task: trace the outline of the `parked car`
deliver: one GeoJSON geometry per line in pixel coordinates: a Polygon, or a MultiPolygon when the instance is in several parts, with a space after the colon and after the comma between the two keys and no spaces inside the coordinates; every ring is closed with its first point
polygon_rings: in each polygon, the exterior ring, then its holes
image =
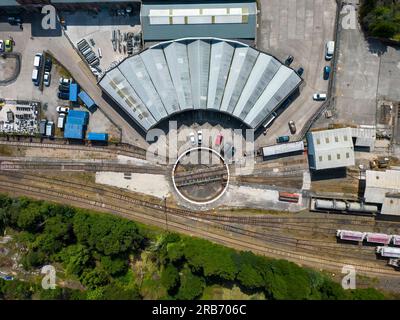
{"type": "Polygon", "coordinates": [[[200,129],[197,133],[198,141],[198,145],[201,145],[202,144],[202,140],[203,136],[202,137],[202,132],[200,129]]]}
{"type": "Polygon", "coordinates": [[[289,55],[285,61],[284,63],[287,67],[288,66],[293,62],[294,58],[292,55],[289,55]]]}
{"type": "Polygon", "coordinates": [[[5,40],[5,51],[8,52],[12,52],[13,48],[13,40],[9,39],[5,40]]]}
{"type": "Polygon", "coordinates": [[[3,40],[0,40],[0,53],[4,52],[5,51],[4,42],[3,40]]]}
{"type": "Polygon", "coordinates": [[[52,62],[51,58],[47,57],[49,58],[46,58],[44,68],[45,71],[50,72],[51,72],[52,66],[52,62]]]}
{"type": "Polygon", "coordinates": [[[300,67],[297,71],[297,74],[300,76],[302,76],[304,72],[304,68],[300,67]]]}
{"type": "Polygon", "coordinates": [[[326,100],[327,96],[325,93],[316,93],[313,95],[313,99],[316,101],[322,101],[326,100]]]}
{"type": "Polygon", "coordinates": [[[22,24],[20,23],[22,23],[22,19],[20,17],[10,16],[8,18],[8,23],[12,25],[22,24]]]}
{"type": "Polygon", "coordinates": [[[328,41],[326,44],[326,46],[325,51],[326,49],[325,58],[327,60],[331,60],[333,58],[335,47],[335,42],[333,41],[328,41]]]}
{"type": "Polygon", "coordinates": [[[58,98],[64,100],[69,100],[69,93],[62,92],[58,92],[58,98]]]}
{"type": "Polygon", "coordinates": [[[67,78],[61,77],[59,81],[59,84],[69,85],[71,83],[71,79],[67,78]]]}
{"type": "Polygon", "coordinates": [[[44,74],[44,85],[47,87],[51,86],[50,85],[51,77],[50,73],[46,71],[44,74]]]}
{"type": "Polygon", "coordinates": [[[69,107],[66,107],[58,106],[56,109],[57,112],[60,113],[68,113],[69,111],[69,107]]]}
{"type": "Polygon", "coordinates": [[[57,123],[57,128],[62,129],[64,128],[64,126],[66,115],[63,113],[61,113],[58,118],[57,123]]]}
{"type": "Polygon", "coordinates": [[[60,92],[62,92],[69,93],[70,89],[70,86],[68,85],[60,84],[58,88],[60,92]]]}
{"type": "Polygon", "coordinates": [[[295,122],[292,120],[288,122],[289,128],[291,133],[294,134],[296,133],[296,129],[295,122]]]}
{"type": "Polygon", "coordinates": [[[195,135],[192,131],[189,136],[189,139],[192,145],[195,145],[196,143],[195,135]]]}
{"type": "Polygon", "coordinates": [[[39,69],[42,63],[42,55],[41,53],[37,53],[34,58],[34,63],[33,63],[35,68],[39,69]]]}
{"type": "Polygon", "coordinates": [[[289,142],[290,138],[289,136],[281,136],[277,138],[276,141],[278,143],[284,143],[289,142]]]}
{"type": "Polygon", "coordinates": [[[331,69],[331,67],[329,66],[325,66],[323,72],[323,78],[324,80],[328,80],[330,75],[331,69]]]}

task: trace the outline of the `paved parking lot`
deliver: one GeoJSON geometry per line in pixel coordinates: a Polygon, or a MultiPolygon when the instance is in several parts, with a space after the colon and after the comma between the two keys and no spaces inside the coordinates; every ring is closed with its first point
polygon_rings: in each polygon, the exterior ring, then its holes
{"type": "Polygon", "coordinates": [[[307,121],[319,107],[321,103],[312,101],[312,94],[318,91],[326,93],[328,82],[322,79],[323,67],[327,64],[324,58],[324,50],[326,42],[333,39],[336,10],[336,0],[260,0],[261,12],[259,21],[258,48],[274,55],[283,62],[288,55],[294,55],[294,60],[291,66],[295,69],[301,67],[305,69],[303,76],[305,83],[301,89],[300,94],[276,120],[270,128],[266,136],[261,135],[257,141],[257,145],[261,146],[275,143],[276,136],[285,135],[290,135],[288,121],[295,120],[298,133],[307,121]]]}
{"type": "MultiPolygon", "coordinates": [[[[339,35],[339,55],[337,73],[334,92],[335,100],[334,116],[328,120],[320,119],[319,125],[329,122],[370,125],[376,125],[376,115],[377,101],[382,100],[400,100],[400,92],[398,89],[400,85],[400,49],[382,44],[379,40],[371,39],[367,39],[361,29],[358,23],[355,29],[344,29],[340,28],[339,35]]],[[[355,5],[357,9],[359,5],[355,5]]]]}
{"type": "Polygon", "coordinates": [[[66,34],[75,46],[80,40],[85,39],[91,46],[97,57],[99,57],[98,50],[100,47],[102,54],[99,66],[103,71],[109,67],[112,62],[120,60],[127,56],[123,49],[123,45],[127,45],[125,41],[115,52],[111,41],[112,35],[112,30],[119,30],[121,33],[121,37],[124,33],[131,32],[138,33],[141,29],[140,25],[139,12],[136,12],[129,16],[112,16],[106,9],[89,18],[88,20],[87,13],[83,11],[79,12],[66,12],[62,14],[66,24],[66,34]],[[90,41],[92,38],[94,45],[92,45],[90,41]]]}
{"type": "MultiPolygon", "coordinates": [[[[65,101],[59,101],[56,94],[57,89],[58,75],[52,71],[52,83],[50,88],[45,87],[42,92],[33,84],[31,79],[33,66],[34,55],[38,52],[42,52],[46,49],[50,51],[63,65],[67,67],[72,76],[88,93],[100,107],[99,114],[95,118],[101,118],[99,128],[103,128],[108,124],[111,128],[112,124],[106,117],[105,113],[125,132],[124,141],[135,144],[145,145],[143,137],[139,134],[103,99],[101,91],[96,84],[96,80],[86,67],[65,36],[51,36],[47,37],[43,36],[37,37],[32,35],[32,28],[30,23],[24,23],[24,30],[7,28],[7,23],[0,23],[0,39],[4,39],[11,35],[15,40],[14,52],[20,52],[22,56],[21,63],[21,71],[16,81],[6,86],[0,86],[0,97],[7,99],[33,100],[41,102],[47,106],[46,115],[52,119],[57,117],[55,109],[57,105],[65,104],[65,101]]],[[[111,131],[116,132],[113,128],[111,131]]]]}

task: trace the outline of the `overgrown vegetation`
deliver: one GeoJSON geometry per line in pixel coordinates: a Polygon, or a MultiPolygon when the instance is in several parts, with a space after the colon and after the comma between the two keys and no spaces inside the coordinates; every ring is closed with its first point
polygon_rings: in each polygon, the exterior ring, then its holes
{"type": "Polygon", "coordinates": [[[21,261],[28,271],[49,263],[61,265],[66,278],[76,279],[84,286],[85,290],[63,288],[59,287],[55,290],[42,290],[38,284],[30,284],[16,280],[12,281],[0,281],[0,299],[141,299],[144,291],[149,297],[172,299],[197,299],[203,296],[205,288],[214,286],[227,287],[239,287],[241,291],[249,295],[259,294],[269,299],[385,299],[384,295],[374,289],[359,289],[351,291],[344,291],[341,286],[320,273],[309,269],[302,268],[288,261],[268,259],[249,252],[240,252],[203,240],[170,233],[165,234],[153,229],[141,227],[131,221],[120,218],[40,201],[36,201],[23,198],[14,199],[0,195],[0,233],[7,228],[17,231],[17,242],[27,247],[21,261]],[[145,256],[139,269],[135,268],[134,260],[145,256]]]}
{"type": "Polygon", "coordinates": [[[400,2],[397,0],[363,0],[359,11],[361,23],[368,34],[372,36],[400,41],[400,2]]]}

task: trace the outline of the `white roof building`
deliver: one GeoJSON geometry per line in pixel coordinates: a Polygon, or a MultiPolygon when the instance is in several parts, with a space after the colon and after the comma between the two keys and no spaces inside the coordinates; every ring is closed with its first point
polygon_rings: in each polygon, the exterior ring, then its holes
{"type": "MultiPolygon", "coordinates": [[[[400,171],[398,170],[375,171],[371,170],[366,170],[366,187],[365,191],[364,196],[366,202],[375,203],[379,203],[381,204],[385,202],[385,198],[391,194],[400,193],[400,171]]],[[[397,207],[399,212],[400,211],[400,207],[397,207]]],[[[389,205],[390,201],[386,204],[389,205]]]]}
{"type": "Polygon", "coordinates": [[[321,131],[309,132],[307,135],[308,150],[309,158],[309,164],[311,169],[318,170],[337,168],[351,166],[355,165],[354,150],[352,139],[352,133],[351,128],[341,128],[339,129],[325,130],[321,131]]]}

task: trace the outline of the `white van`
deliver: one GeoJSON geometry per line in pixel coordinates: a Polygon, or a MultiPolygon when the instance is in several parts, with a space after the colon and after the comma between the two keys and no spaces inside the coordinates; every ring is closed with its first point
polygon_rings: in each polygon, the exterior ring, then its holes
{"type": "Polygon", "coordinates": [[[35,68],[34,70],[33,68],[32,75],[32,80],[35,85],[38,85],[39,81],[39,70],[35,68]]]}
{"type": "Polygon", "coordinates": [[[34,66],[35,68],[39,68],[41,65],[42,59],[42,55],[41,53],[37,53],[34,58],[34,66]]]}
{"type": "Polygon", "coordinates": [[[57,124],[57,128],[61,128],[60,129],[64,128],[65,116],[65,114],[63,113],[61,113],[58,118],[57,124]]]}
{"type": "Polygon", "coordinates": [[[328,41],[326,44],[326,50],[325,59],[327,60],[331,60],[333,57],[335,48],[335,44],[334,41],[328,41]]]}

